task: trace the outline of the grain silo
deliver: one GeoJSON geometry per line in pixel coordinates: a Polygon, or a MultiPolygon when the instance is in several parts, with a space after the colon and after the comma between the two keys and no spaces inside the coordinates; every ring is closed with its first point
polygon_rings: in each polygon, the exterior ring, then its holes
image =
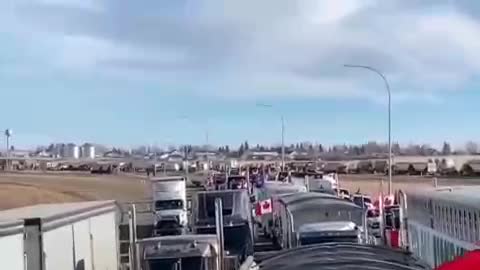
{"type": "Polygon", "coordinates": [[[72,143],[70,143],[66,145],[64,151],[64,158],[78,159],[80,155],[80,150],[78,146],[72,143]]]}
{"type": "Polygon", "coordinates": [[[95,157],[95,146],[91,144],[87,143],[85,143],[82,147],[81,151],[82,153],[82,158],[87,159],[94,159],[95,157]]]}

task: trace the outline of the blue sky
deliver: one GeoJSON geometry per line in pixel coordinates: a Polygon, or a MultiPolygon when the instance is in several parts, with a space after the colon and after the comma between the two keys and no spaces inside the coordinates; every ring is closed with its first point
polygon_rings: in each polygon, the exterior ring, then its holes
{"type": "Polygon", "coordinates": [[[363,70],[343,68],[344,63],[371,65],[383,71],[390,81],[393,101],[393,139],[402,143],[428,143],[439,146],[445,139],[460,147],[467,140],[476,140],[480,131],[474,121],[480,116],[478,84],[480,65],[480,3],[466,0],[453,1],[307,0],[252,0],[232,1],[214,0],[126,1],[104,0],[8,0],[0,2],[0,83],[2,126],[14,129],[14,144],[25,147],[57,141],[92,142],[117,145],[204,143],[207,129],[210,143],[236,145],[247,139],[252,143],[280,143],[280,115],[285,115],[287,142],[307,141],[327,144],[344,143],[362,143],[371,140],[386,141],[386,95],[382,81],[375,75],[363,70]],[[256,107],[257,103],[272,104],[270,109],[256,107]]]}

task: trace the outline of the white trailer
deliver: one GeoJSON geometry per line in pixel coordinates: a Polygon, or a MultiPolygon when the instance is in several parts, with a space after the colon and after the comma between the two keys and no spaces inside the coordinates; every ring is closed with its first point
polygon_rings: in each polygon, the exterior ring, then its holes
{"type": "Polygon", "coordinates": [[[0,221],[0,261],[2,265],[2,269],[15,270],[25,270],[24,242],[24,230],[23,221],[0,221]]]}
{"type": "Polygon", "coordinates": [[[22,220],[25,225],[25,238],[22,237],[26,259],[26,270],[90,270],[109,269],[114,270],[118,269],[117,219],[116,205],[114,201],[94,201],[88,202],[53,204],[41,204],[32,206],[0,211],[0,218],[11,220],[22,220]]]}

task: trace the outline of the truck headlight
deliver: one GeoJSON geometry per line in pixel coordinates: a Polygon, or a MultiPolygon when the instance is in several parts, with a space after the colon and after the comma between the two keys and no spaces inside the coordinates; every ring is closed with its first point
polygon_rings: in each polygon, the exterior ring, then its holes
{"type": "Polygon", "coordinates": [[[186,212],[182,212],[180,215],[180,222],[182,225],[186,225],[187,221],[187,214],[186,212]]]}

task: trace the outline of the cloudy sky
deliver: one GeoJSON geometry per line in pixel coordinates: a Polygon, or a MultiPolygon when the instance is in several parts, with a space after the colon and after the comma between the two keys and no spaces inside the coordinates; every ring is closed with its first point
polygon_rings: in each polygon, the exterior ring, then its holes
{"type": "Polygon", "coordinates": [[[1,0],[0,5],[0,82],[2,126],[13,128],[15,145],[27,146],[54,141],[90,141],[127,146],[137,144],[204,143],[208,129],[210,143],[237,144],[246,138],[253,143],[279,143],[280,115],[285,115],[287,141],[309,141],[326,143],[359,143],[371,140],[386,141],[387,97],[383,81],[379,76],[366,70],[345,68],[344,64],[370,65],[382,71],[389,80],[392,94],[394,140],[404,143],[423,142],[438,144],[445,139],[459,145],[480,135],[480,126],[475,124],[480,114],[478,84],[480,61],[480,2],[471,0],[440,1],[436,0],[179,0],[119,1],[115,0],[1,0]],[[255,106],[260,103],[271,104],[270,108],[255,106]]]}

